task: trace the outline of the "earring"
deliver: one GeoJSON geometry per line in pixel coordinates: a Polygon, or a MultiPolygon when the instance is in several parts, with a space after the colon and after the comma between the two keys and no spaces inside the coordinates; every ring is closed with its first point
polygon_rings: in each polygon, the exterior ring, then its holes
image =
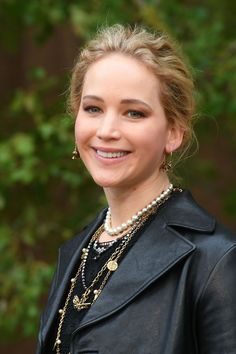
{"type": "Polygon", "coordinates": [[[80,159],[80,155],[76,145],[75,146],[75,147],[72,153],[72,160],[79,159],[80,159]]]}
{"type": "Polygon", "coordinates": [[[165,158],[160,167],[160,171],[161,170],[165,172],[169,172],[172,168],[172,152],[170,153],[170,157],[168,161],[166,155],[165,158]]]}

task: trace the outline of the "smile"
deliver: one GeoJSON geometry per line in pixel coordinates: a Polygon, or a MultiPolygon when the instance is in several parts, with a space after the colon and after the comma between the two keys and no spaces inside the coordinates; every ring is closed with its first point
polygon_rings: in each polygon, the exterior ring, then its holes
{"type": "Polygon", "coordinates": [[[100,156],[106,158],[111,158],[111,159],[115,158],[119,158],[124,156],[128,154],[129,153],[124,151],[112,152],[107,152],[99,150],[96,150],[96,153],[100,156]]]}

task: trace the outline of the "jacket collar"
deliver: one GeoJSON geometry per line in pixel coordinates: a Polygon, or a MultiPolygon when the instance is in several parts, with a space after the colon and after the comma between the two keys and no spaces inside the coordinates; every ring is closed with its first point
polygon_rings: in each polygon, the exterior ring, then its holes
{"type": "Polygon", "coordinates": [[[199,206],[192,196],[192,195],[188,190],[176,194],[165,204],[165,208],[164,217],[166,221],[167,225],[181,227],[192,230],[209,233],[213,232],[215,228],[215,218],[209,214],[206,210],[199,206]]]}
{"type": "MultiPolygon", "coordinates": [[[[185,191],[181,193],[175,193],[160,209],[155,219],[146,228],[139,239],[134,244],[122,261],[116,271],[112,276],[99,297],[84,317],[78,330],[90,324],[94,323],[118,310],[124,306],[153,282],[156,281],[166,273],[170,268],[193,252],[196,246],[183,236],[182,228],[209,233],[213,232],[215,223],[214,219],[200,207],[196,203],[189,192],[185,191]]],[[[52,295],[51,305],[47,310],[47,320],[44,326],[42,335],[43,339],[49,331],[51,325],[62,303],[66,289],[73,274],[74,267],[78,262],[82,249],[102,222],[105,214],[105,209],[88,228],[79,236],[68,243],[62,248],[59,256],[57,290],[52,295]]]]}

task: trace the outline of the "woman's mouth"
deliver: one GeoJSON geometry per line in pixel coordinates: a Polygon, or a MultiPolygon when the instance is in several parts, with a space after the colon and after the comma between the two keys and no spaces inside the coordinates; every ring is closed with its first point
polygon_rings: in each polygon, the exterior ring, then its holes
{"type": "Polygon", "coordinates": [[[104,158],[111,158],[111,159],[115,158],[119,158],[124,156],[128,154],[128,152],[122,151],[113,152],[109,151],[96,150],[97,155],[98,155],[104,158]]]}

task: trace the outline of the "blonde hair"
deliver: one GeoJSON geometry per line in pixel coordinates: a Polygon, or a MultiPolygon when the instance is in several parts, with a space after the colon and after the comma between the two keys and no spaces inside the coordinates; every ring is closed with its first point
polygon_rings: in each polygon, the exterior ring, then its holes
{"type": "Polygon", "coordinates": [[[130,27],[117,24],[110,27],[103,28],[97,32],[95,38],[91,40],[81,52],[73,70],[71,82],[69,101],[69,108],[72,115],[76,116],[79,108],[85,75],[91,64],[112,53],[121,53],[137,59],[147,66],[154,74],[158,78],[160,85],[160,99],[164,109],[167,120],[173,124],[177,124],[184,132],[184,138],[181,146],[179,150],[182,158],[190,146],[193,139],[195,137],[192,126],[194,109],[195,105],[193,95],[193,89],[194,87],[192,77],[177,47],[167,35],[162,33],[153,33],[140,26],[130,27]]]}

